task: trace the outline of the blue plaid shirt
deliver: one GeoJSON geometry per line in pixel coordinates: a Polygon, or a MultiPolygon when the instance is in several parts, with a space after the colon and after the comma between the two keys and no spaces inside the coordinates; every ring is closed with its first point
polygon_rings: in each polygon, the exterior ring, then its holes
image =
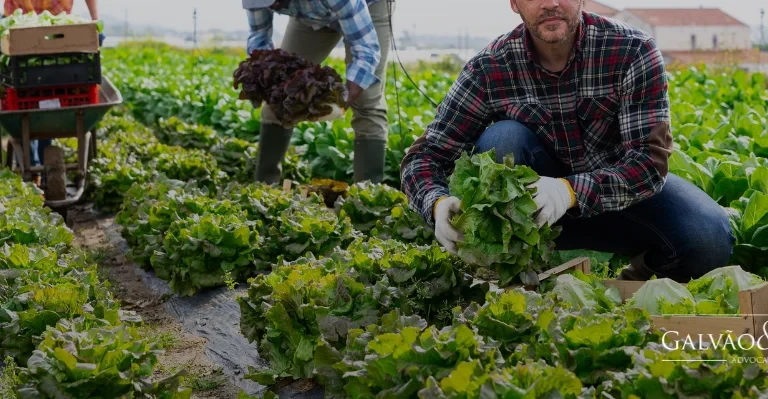
{"type": "Polygon", "coordinates": [[[367,5],[382,0],[291,0],[285,8],[277,11],[268,8],[254,9],[247,10],[249,23],[251,32],[248,40],[247,49],[249,53],[254,50],[274,49],[272,38],[273,30],[272,24],[274,12],[294,17],[299,21],[316,30],[327,27],[341,31],[349,43],[353,59],[346,72],[347,80],[352,81],[364,89],[379,82],[379,78],[374,74],[380,60],[381,53],[378,39],[367,5]]]}

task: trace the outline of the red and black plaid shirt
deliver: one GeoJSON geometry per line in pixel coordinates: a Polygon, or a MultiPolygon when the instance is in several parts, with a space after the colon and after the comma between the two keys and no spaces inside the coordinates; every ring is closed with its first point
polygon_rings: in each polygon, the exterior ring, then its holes
{"type": "Polygon", "coordinates": [[[429,227],[434,225],[432,207],[436,200],[448,194],[447,179],[461,153],[472,151],[479,137],[491,123],[502,120],[516,120],[535,132],[541,143],[569,169],[568,179],[575,192],[579,206],[568,213],[577,217],[590,217],[604,212],[621,210],[659,192],[666,180],[668,160],[672,146],[669,124],[668,83],[661,53],[650,36],[625,24],[584,12],[573,53],[565,69],[557,74],[547,71],[537,62],[529,36],[523,25],[497,39],[467,63],[437,110],[436,118],[409,150],[402,164],[402,188],[409,198],[411,207],[420,213],[429,227]]]}

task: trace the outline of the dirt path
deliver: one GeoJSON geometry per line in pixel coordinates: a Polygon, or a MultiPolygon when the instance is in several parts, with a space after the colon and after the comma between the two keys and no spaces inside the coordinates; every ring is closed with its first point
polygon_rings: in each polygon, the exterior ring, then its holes
{"type": "Polygon", "coordinates": [[[193,398],[212,399],[236,398],[240,390],[233,381],[231,376],[227,376],[222,366],[211,361],[206,353],[207,339],[189,333],[166,309],[165,304],[168,295],[161,294],[147,286],[143,281],[134,264],[126,258],[122,240],[114,234],[113,218],[94,213],[89,206],[69,209],[68,220],[75,233],[77,244],[89,250],[99,264],[99,272],[102,278],[109,281],[113,293],[120,300],[122,309],[135,311],[142,316],[145,322],[144,333],[152,339],[163,343],[167,351],[161,357],[156,373],[158,377],[167,376],[184,369],[188,374],[184,379],[184,385],[193,389],[193,398]]]}

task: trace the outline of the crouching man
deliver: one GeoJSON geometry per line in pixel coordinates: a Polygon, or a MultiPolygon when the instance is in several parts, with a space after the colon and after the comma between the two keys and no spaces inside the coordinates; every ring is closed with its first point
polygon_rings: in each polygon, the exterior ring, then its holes
{"type": "Polygon", "coordinates": [[[495,147],[498,163],[510,152],[517,163],[529,166],[542,176],[536,184],[537,223],[563,226],[563,231],[555,242],[558,250],[586,249],[632,256],[631,265],[621,273],[621,280],[647,280],[653,275],[685,282],[727,264],[735,239],[724,210],[698,187],[667,171],[673,143],[670,131],[668,85],[663,59],[652,37],[625,24],[583,11],[583,0],[511,0],[512,9],[522,17],[523,24],[497,39],[467,63],[440,106],[435,119],[408,152],[402,163],[402,187],[415,211],[419,211],[427,224],[435,229],[437,240],[453,254],[461,237],[449,220],[458,210],[459,200],[449,195],[447,182],[456,159],[464,152],[485,152],[495,147]]]}

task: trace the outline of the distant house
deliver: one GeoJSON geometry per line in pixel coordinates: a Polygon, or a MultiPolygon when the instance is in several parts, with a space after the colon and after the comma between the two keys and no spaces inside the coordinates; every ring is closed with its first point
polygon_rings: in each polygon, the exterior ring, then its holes
{"type": "Polygon", "coordinates": [[[585,0],[585,11],[624,22],[641,30],[654,37],[658,46],[662,53],[666,64],[707,64],[737,66],[751,72],[760,71],[768,74],[768,53],[752,48],[751,33],[750,27],[720,9],[714,8],[633,8],[618,10],[596,1],[585,0]]]}
{"type": "Polygon", "coordinates": [[[717,8],[659,9],[630,8],[622,10],[613,17],[648,33],[656,38],[658,45],[662,52],[738,50],[747,50],[752,47],[751,38],[751,30],[749,26],[729,15],[717,8]]]}
{"type": "Polygon", "coordinates": [[[594,13],[602,16],[611,18],[617,14],[619,10],[610,7],[596,1],[586,0],[585,2],[584,9],[585,11],[594,13]]]}

